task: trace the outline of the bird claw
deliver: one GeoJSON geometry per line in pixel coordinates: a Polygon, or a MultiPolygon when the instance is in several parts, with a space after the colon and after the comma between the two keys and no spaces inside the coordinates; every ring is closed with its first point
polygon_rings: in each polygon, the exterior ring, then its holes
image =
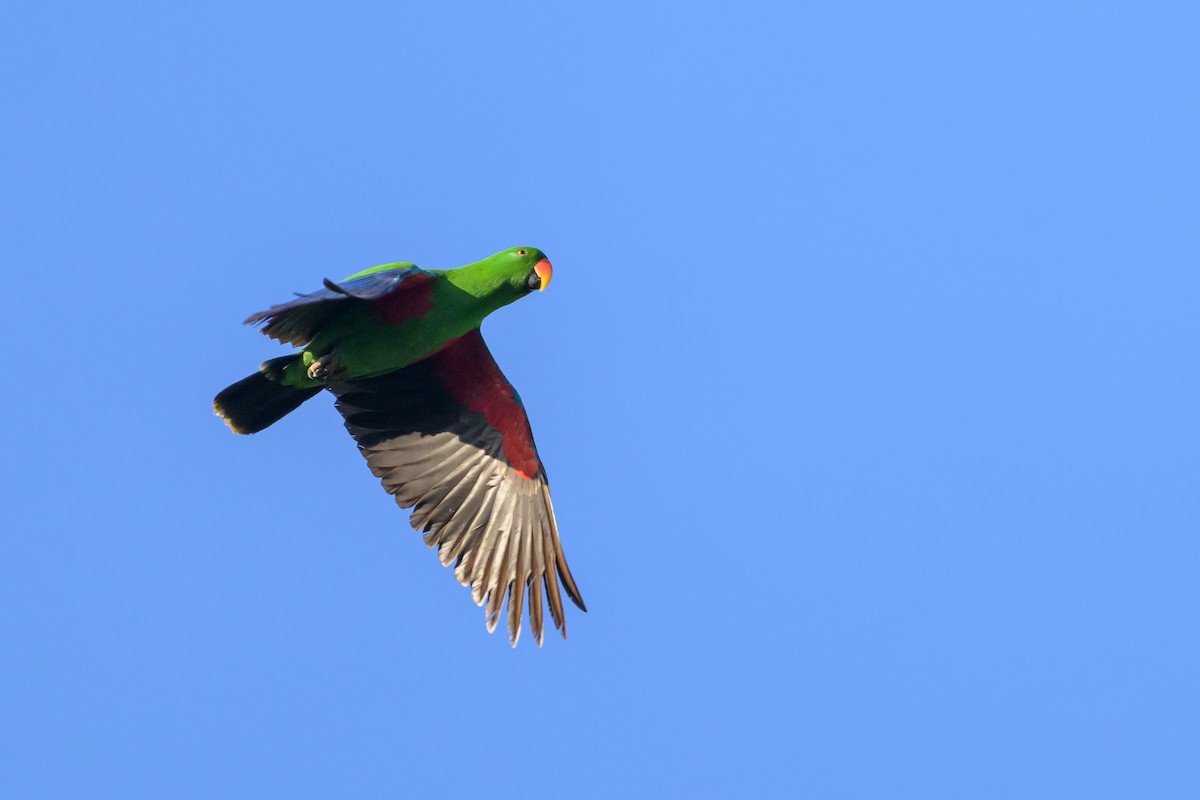
{"type": "Polygon", "coordinates": [[[307,375],[310,380],[326,382],[337,378],[342,371],[335,354],[331,353],[316,359],[310,364],[307,370],[307,375]]]}

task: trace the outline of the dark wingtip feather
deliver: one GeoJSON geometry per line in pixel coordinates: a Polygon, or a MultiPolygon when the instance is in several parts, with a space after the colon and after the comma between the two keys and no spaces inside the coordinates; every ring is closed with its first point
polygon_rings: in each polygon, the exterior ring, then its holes
{"type": "Polygon", "coordinates": [[[553,550],[553,560],[556,566],[557,573],[562,582],[565,592],[575,605],[582,611],[588,611],[567,564],[556,521],[550,496],[548,483],[543,482],[542,489],[545,504],[549,512],[549,520],[553,550]]]}
{"type": "Polygon", "coordinates": [[[323,286],[331,292],[349,297],[354,297],[351,293],[328,278],[323,278],[323,286]]]}

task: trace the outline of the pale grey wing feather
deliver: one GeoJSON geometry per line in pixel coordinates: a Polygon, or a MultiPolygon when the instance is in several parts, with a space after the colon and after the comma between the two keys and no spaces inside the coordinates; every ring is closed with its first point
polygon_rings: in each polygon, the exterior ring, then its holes
{"type": "Polygon", "coordinates": [[[540,645],[544,638],[543,587],[554,625],[566,637],[566,622],[558,584],[560,576],[576,604],[586,610],[563,559],[544,469],[527,478],[505,460],[503,438],[481,415],[445,402],[445,394],[430,388],[415,366],[378,378],[332,385],[337,405],[371,470],[401,507],[412,509],[410,521],[428,546],[437,548],[440,563],[454,566],[455,579],[471,591],[473,600],[483,607],[487,630],[495,630],[507,596],[507,630],[514,646],[519,638],[522,614],[527,613],[533,638],[540,645]]]}

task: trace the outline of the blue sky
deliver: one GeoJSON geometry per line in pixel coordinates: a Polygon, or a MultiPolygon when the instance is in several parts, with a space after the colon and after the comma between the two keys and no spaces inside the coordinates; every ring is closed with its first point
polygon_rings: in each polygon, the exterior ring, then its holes
{"type": "Polygon", "coordinates": [[[1198,562],[1200,83],[1194,4],[997,3],[617,4],[45,4],[9,10],[0,34],[5,360],[5,522],[0,547],[0,790],[25,798],[514,796],[1093,797],[1197,797],[1198,562]],[[531,414],[572,566],[591,611],[569,615],[571,640],[509,649],[367,472],[327,398],[313,402],[262,435],[235,438],[211,413],[211,395],[283,349],[239,323],[248,313],[379,262],[452,267],[521,243],[543,248],[556,264],[553,287],[489,319],[483,332],[531,414]]]}

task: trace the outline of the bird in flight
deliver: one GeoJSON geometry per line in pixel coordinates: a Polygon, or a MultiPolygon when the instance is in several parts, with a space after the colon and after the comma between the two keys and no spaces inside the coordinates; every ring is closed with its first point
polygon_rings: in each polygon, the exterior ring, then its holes
{"type": "Polygon", "coordinates": [[[412,508],[410,522],[445,565],[454,564],[455,579],[470,588],[476,604],[484,607],[487,629],[494,632],[507,594],[507,629],[513,647],[518,641],[527,590],[529,626],[539,646],[543,640],[543,591],[555,627],[566,639],[566,623],[559,585],[580,610],[587,610],[566,562],[551,501],[548,482],[520,396],[503,375],[480,335],[480,323],[492,312],[550,284],[551,262],[536,248],[519,246],[452,270],[426,270],[409,263],[386,264],[356,273],[338,284],[326,279],[322,289],[249,316],[245,323],[260,326],[266,335],[300,351],[264,362],[256,372],[219,392],[213,407],[236,434],[260,432],[325,389],[336,397],[335,405],[374,475],[402,508],[412,508]]]}

